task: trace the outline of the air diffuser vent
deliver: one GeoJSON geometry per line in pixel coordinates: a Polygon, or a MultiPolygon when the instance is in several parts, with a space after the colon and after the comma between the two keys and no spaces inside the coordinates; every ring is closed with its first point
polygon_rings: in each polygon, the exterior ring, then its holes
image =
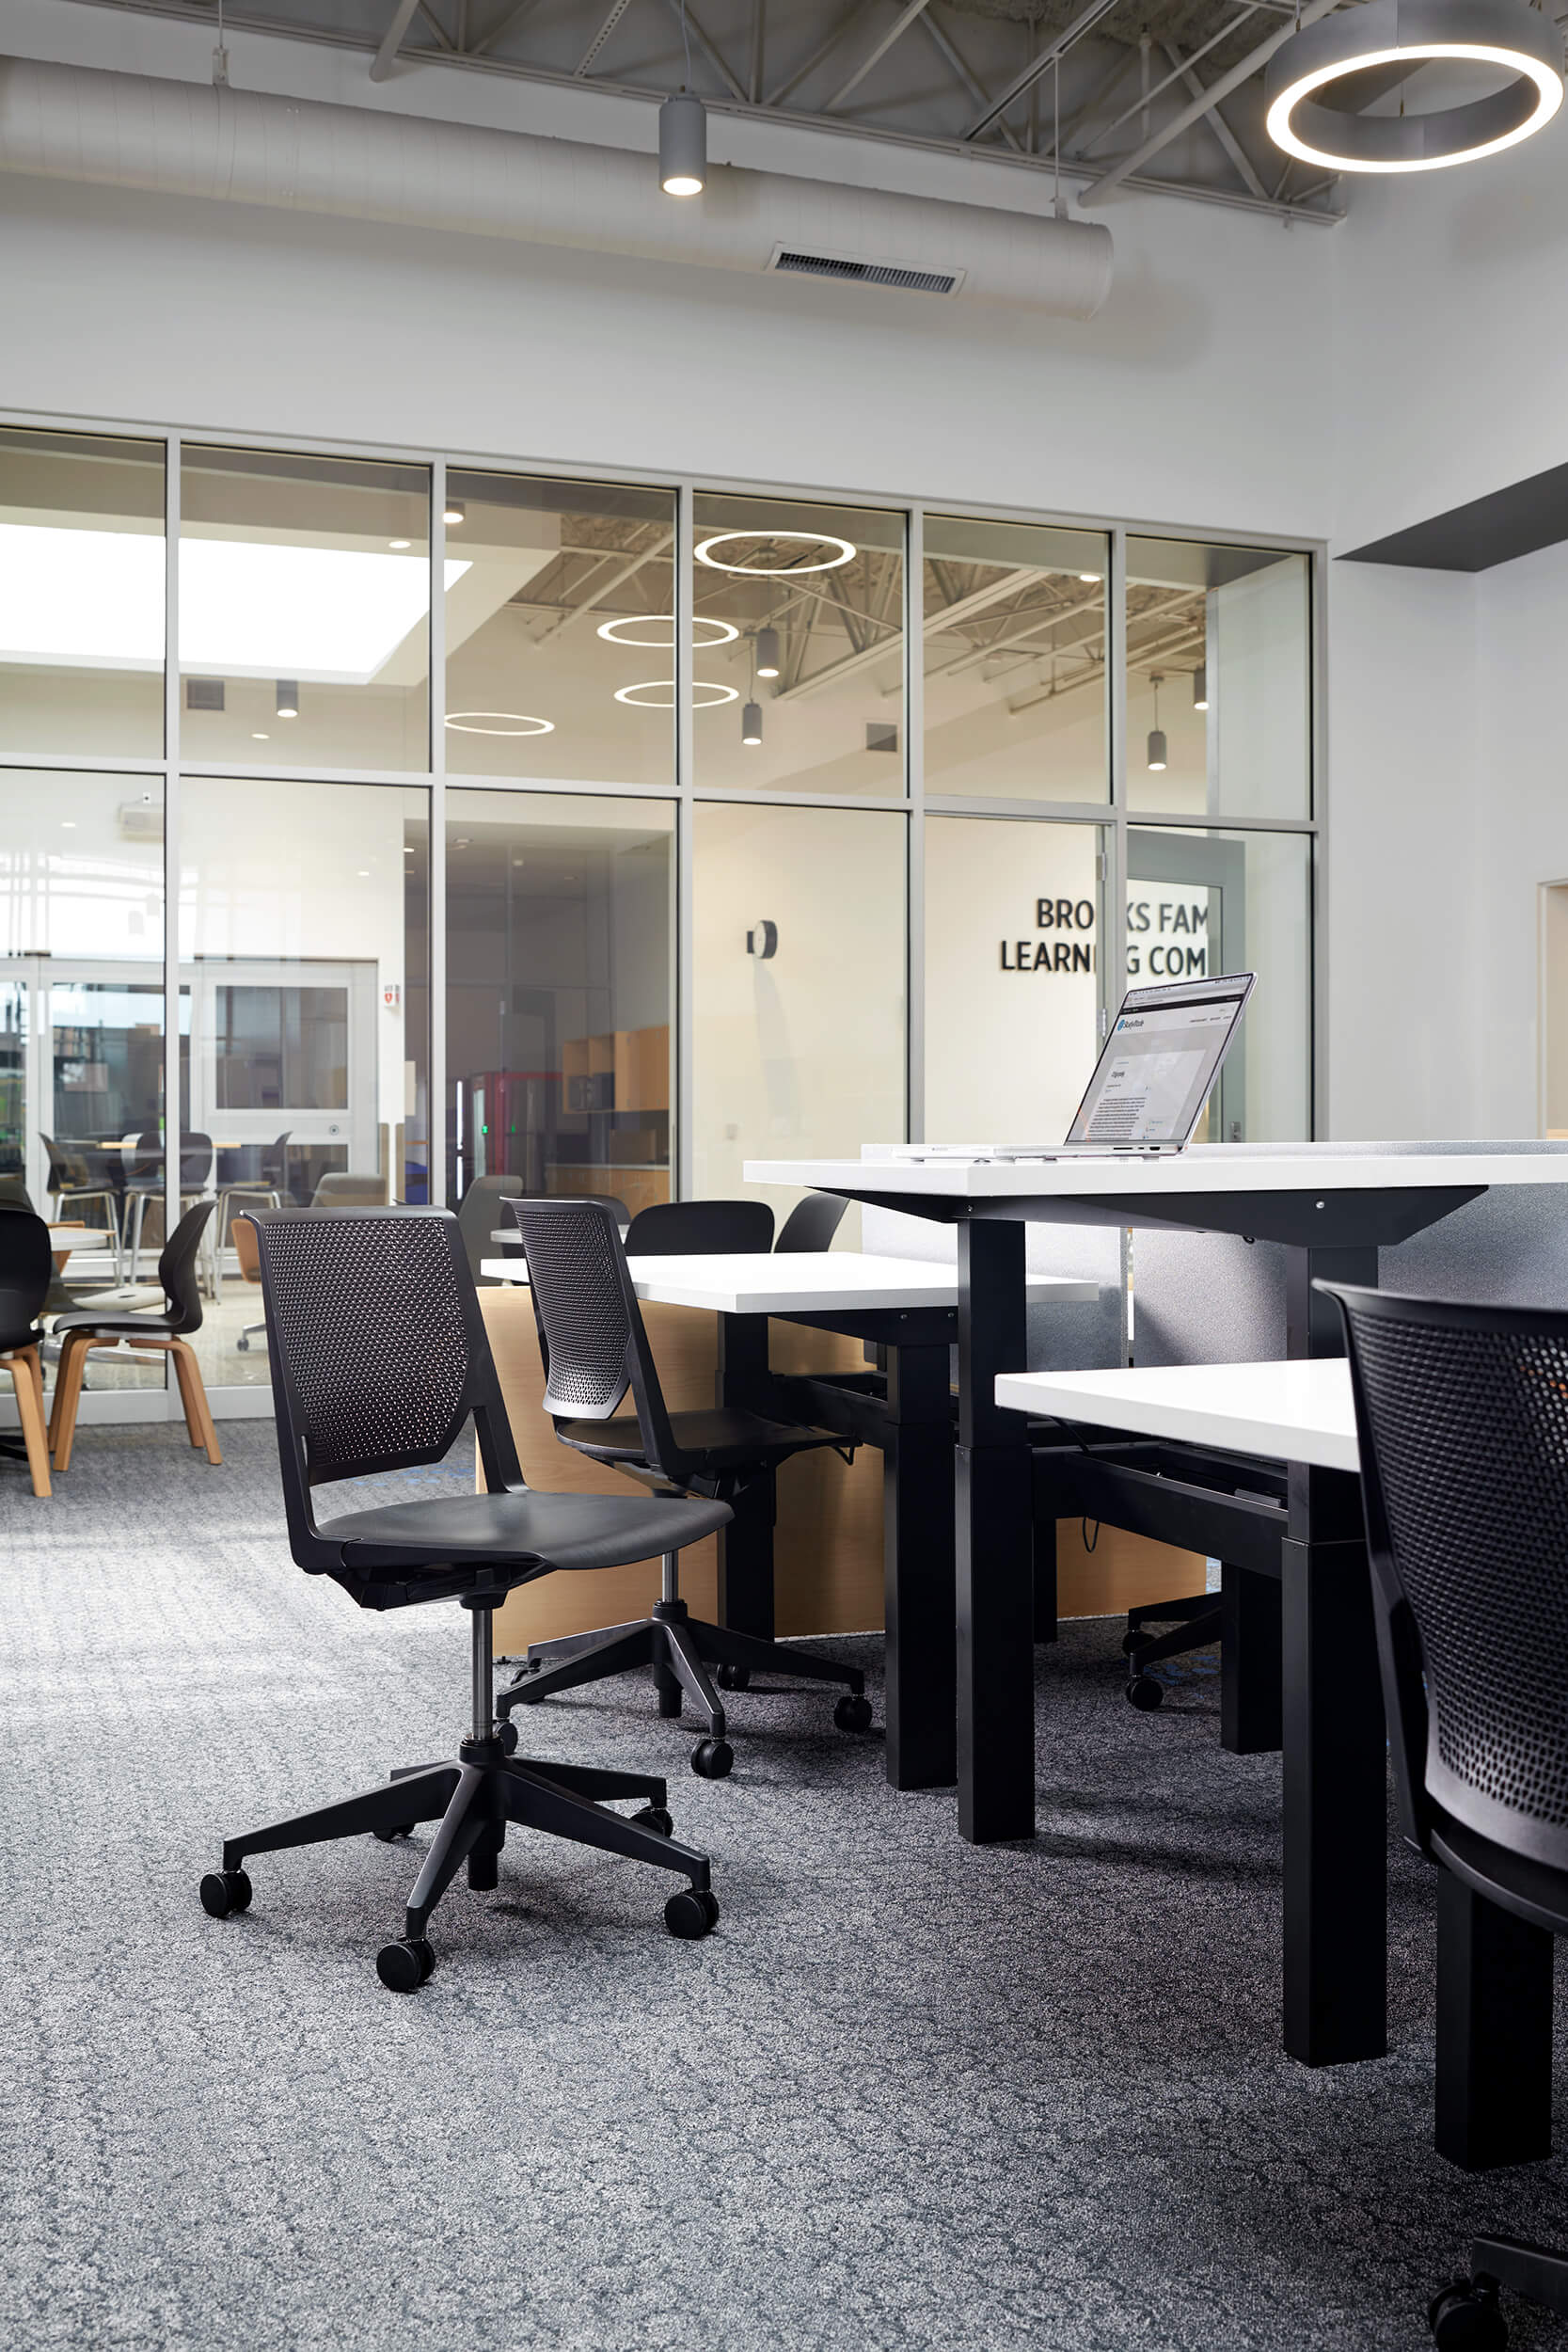
{"type": "Polygon", "coordinates": [[[118,828],[121,838],[142,841],[162,840],[164,829],[164,814],[161,802],[154,802],[150,795],[144,795],[140,800],[120,804],[118,810],[118,828]]]}
{"type": "Polygon", "coordinates": [[[777,272],[812,275],[849,282],[872,284],[927,294],[948,296],[956,293],[963,281],[964,272],[922,270],[900,264],[803,250],[779,246],[774,251],[768,267],[777,272]]]}
{"type": "Polygon", "coordinates": [[[222,678],[189,676],[186,681],[186,709],[192,711],[223,711],[225,707],[225,692],[226,681],[222,678]]]}

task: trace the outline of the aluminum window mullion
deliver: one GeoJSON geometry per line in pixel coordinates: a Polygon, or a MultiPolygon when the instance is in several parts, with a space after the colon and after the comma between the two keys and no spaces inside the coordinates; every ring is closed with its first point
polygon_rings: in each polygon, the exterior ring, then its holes
{"type": "Polygon", "coordinates": [[[905,777],[907,797],[906,1014],[906,1139],[925,1141],[926,1114],[925,1028],[925,758],[924,629],[924,508],[917,504],[908,510],[904,591],[905,681],[905,777]]]}
{"type": "Polygon", "coordinates": [[[171,1237],[180,1216],[182,1107],[180,1079],[181,844],[182,800],[179,769],[182,710],[180,644],[179,563],[182,446],[178,433],[166,439],[165,530],[166,535],[164,702],[165,757],[163,823],[164,862],[164,1118],[165,1234],[171,1237]]]}
{"type": "Polygon", "coordinates": [[[438,455],[430,468],[429,711],[430,731],[428,974],[429,1027],[427,1093],[428,1105],[427,1195],[431,1206],[447,1206],[446,1161],[447,841],[446,808],[446,632],[444,600],[446,462],[438,455]]]}
{"type": "Polygon", "coordinates": [[[694,485],[687,480],[678,486],[674,572],[675,666],[674,743],[677,799],[675,898],[676,946],[674,1045],[674,1094],[676,1131],[673,1154],[673,1199],[690,1198],[694,1187],[694,751],[691,719],[694,667],[692,618],[694,611],[694,485]]]}
{"type": "Polygon", "coordinates": [[[1106,857],[1104,936],[1109,949],[1110,969],[1101,976],[1101,1004],[1106,1010],[1120,999],[1127,969],[1126,891],[1125,879],[1128,868],[1127,752],[1128,731],[1127,628],[1127,531],[1118,525],[1111,530],[1107,591],[1106,719],[1112,821],[1105,832],[1106,857]]]}

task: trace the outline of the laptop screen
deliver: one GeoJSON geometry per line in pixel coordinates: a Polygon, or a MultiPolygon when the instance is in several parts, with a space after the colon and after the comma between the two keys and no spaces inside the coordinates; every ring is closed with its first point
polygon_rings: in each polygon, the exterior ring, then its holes
{"type": "Polygon", "coordinates": [[[1069,1144],[1108,1147],[1186,1142],[1197,1121],[1256,981],[1249,972],[1213,979],[1172,983],[1127,993],[1066,1139],[1069,1144]]]}

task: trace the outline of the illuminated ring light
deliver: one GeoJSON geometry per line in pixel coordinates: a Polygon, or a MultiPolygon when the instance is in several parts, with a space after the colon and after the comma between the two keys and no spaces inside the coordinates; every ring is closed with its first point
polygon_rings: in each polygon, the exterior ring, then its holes
{"type": "MultiPolygon", "coordinates": [[[[666,709],[674,707],[675,682],[672,680],[642,681],[615,691],[614,699],[636,708],[666,709]],[[638,698],[655,692],[668,699],[646,702],[638,698]]],[[[693,708],[713,707],[739,699],[738,690],[713,682],[695,680],[692,687],[693,708]],[[698,696],[706,696],[706,701],[698,700],[698,696]]]]}
{"type": "MultiPolygon", "coordinates": [[[[602,639],[620,644],[670,649],[674,643],[673,615],[647,614],[622,617],[600,625],[595,633],[602,639]],[[622,632],[651,622],[664,628],[665,634],[652,637],[628,635],[622,632]]],[[[736,641],[740,632],[736,626],[710,616],[695,615],[692,620],[693,644],[701,648],[736,641]],[[697,636],[695,631],[711,630],[712,635],[697,636]]]]}
{"type": "Polygon", "coordinates": [[[1371,173],[1409,172],[1451,167],[1501,151],[1531,135],[1556,115],[1563,100],[1561,37],[1550,20],[1517,0],[1370,0],[1369,5],[1327,17],[1285,42],[1270,64],[1265,91],[1268,133],[1279,148],[1296,158],[1337,170],[1371,173]],[[1513,73],[1509,87],[1479,100],[1421,114],[1392,116],[1354,113],[1318,102],[1318,92],[1371,69],[1447,59],[1494,65],[1513,73]]]}
{"type": "Polygon", "coordinates": [[[849,563],[858,551],[853,544],[829,532],[753,530],[714,533],[695,547],[695,560],[711,568],[734,575],[774,577],[832,570],[849,563]],[[840,551],[816,563],[793,562],[785,564],[726,562],[710,550],[739,541],[789,542],[809,547],[833,548],[840,551]]]}
{"type": "Polygon", "coordinates": [[[555,731],[555,723],[539,718],[496,711],[475,710],[448,715],[445,722],[447,727],[455,731],[496,737],[525,737],[539,736],[555,731]],[[504,721],[504,724],[478,723],[504,721]]]}

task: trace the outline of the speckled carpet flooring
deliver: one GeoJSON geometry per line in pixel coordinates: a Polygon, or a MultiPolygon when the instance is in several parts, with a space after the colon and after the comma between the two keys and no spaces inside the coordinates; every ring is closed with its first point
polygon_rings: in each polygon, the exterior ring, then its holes
{"type": "MultiPolygon", "coordinates": [[[[372,1784],[391,1766],[450,1753],[467,1712],[466,1618],[452,1606],[372,1617],[288,1561],[269,1425],[226,1424],[227,1467],[209,1470],[176,1431],[87,1431],[55,1502],[35,1503],[9,1465],[1,1471],[0,2343],[8,2347],[318,2347],[370,2352],[601,2347],[607,2352],[1153,2347],[1419,2347],[1425,2302],[1480,2225],[1568,2239],[1568,2154],[1547,2167],[1466,2181],[1430,2153],[1432,1888],[1419,1867],[1396,1858],[1391,1906],[1394,2055],[1384,2064],[1308,2074],[1278,2055],[1278,1767],[1221,1753],[1212,1673],[1182,1677],[1154,1718],[1123,1704],[1113,1624],[1078,1624],[1038,1660],[1040,1836],[1032,1847],[970,1851],[956,1836],[952,1798],[890,1792],[879,1742],[838,1735],[820,1698],[737,1700],[734,1779],[705,1785],[686,1769],[689,1738],[625,1681],[520,1716],[526,1751],[668,1772],[678,1830],[712,1851],[723,1919],[705,1944],[675,1943],[660,1923],[667,1882],[625,1862],[514,1835],[495,1895],[454,1888],[436,1918],[436,1975],[417,1997],[382,1990],[372,1954],[398,1927],[415,1856],[369,1839],[257,1861],[252,1912],[216,1924],[195,1896],[223,1834],[372,1784]]],[[[1557,2322],[1513,2306],[1515,2346],[1563,2342],[1557,2322]]],[[[467,1485],[467,1466],[421,1473],[424,1483],[467,1485]]]]}

